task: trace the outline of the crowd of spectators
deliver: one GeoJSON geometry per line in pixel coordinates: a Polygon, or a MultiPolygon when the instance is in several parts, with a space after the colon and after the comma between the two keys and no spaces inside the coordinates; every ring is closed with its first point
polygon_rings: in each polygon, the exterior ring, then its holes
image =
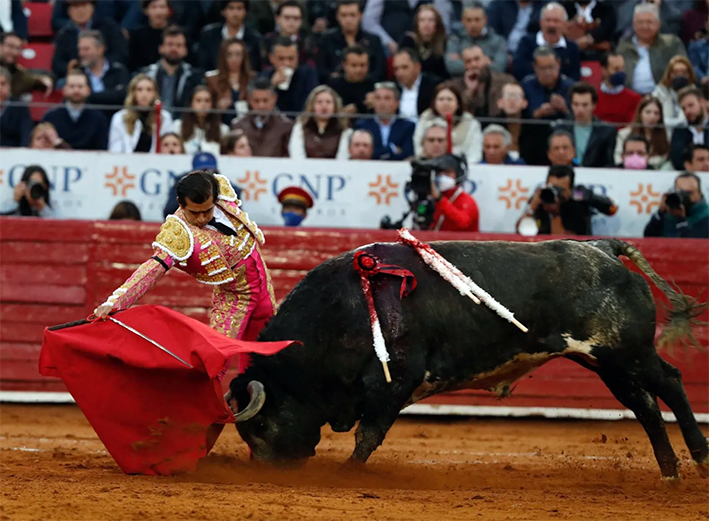
{"type": "Polygon", "coordinates": [[[609,167],[632,169],[684,170],[695,147],[709,146],[708,73],[709,0],[482,0],[99,0],[53,0],[54,53],[49,71],[29,71],[18,64],[28,36],[21,0],[13,0],[0,10],[0,146],[127,152],[154,152],[158,144],[173,153],[305,158],[404,160],[417,156],[431,158],[445,154],[450,123],[453,153],[465,156],[467,163],[609,167]],[[65,101],[34,122],[25,102],[33,91],[48,94],[60,90],[65,101]],[[597,88],[584,81],[583,62],[595,62],[601,72],[597,88]],[[160,136],[156,136],[156,101],[161,100],[160,136]]]}

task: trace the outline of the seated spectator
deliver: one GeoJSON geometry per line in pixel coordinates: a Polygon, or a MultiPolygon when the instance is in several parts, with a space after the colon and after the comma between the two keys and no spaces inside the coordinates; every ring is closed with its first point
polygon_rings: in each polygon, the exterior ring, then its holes
{"type": "Polygon", "coordinates": [[[440,118],[436,118],[428,123],[420,142],[421,148],[421,153],[417,155],[422,159],[433,159],[446,155],[448,148],[447,125],[446,121],[440,118]]]}
{"type": "Polygon", "coordinates": [[[496,34],[494,29],[487,24],[488,20],[483,7],[479,2],[475,1],[464,10],[462,16],[462,22],[464,30],[459,33],[453,32],[448,40],[446,51],[446,58],[445,62],[449,73],[454,76],[462,76],[467,70],[464,63],[463,50],[475,46],[481,49],[482,53],[488,57],[490,69],[502,73],[507,69],[507,50],[505,40],[502,36],[496,34]]]}
{"type": "Polygon", "coordinates": [[[681,27],[679,35],[685,46],[689,46],[692,42],[696,41],[706,36],[706,27],[709,22],[709,2],[706,0],[694,0],[694,6],[683,13],[681,23],[681,27]]]}
{"type": "Polygon", "coordinates": [[[484,53],[481,47],[474,45],[463,50],[462,54],[465,71],[462,77],[454,80],[463,93],[464,109],[478,118],[499,117],[502,111],[497,105],[497,101],[501,96],[502,88],[509,83],[516,83],[515,77],[505,73],[491,69],[490,60],[484,53]]]}
{"type": "Polygon", "coordinates": [[[686,121],[678,100],[677,93],[685,87],[696,84],[696,77],[692,66],[687,57],[679,55],[672,58],[669,62],[662,78],[654,90],[652,95],[659,100],[662,108],[664,122],[668,129],[668,134],[671,136],[673,130],[677,125],[686,121]]]}
{"type": "Polygon", "coordinates": [[[0,215],[7,216],[18,216],[35,217],[54,218],[58,217],[58,212],[52,206],[50,199],[50,183],[46,172],[41,166],[35,165],[30,165],[25,170],[20,181],[14,188],[13,199],[4,203],[0,209],[0,215]]]}
{"type": "Polygon", "coordinates": [[[610,2],[591,0],[566,0],[564,3],[569,22],[567,26],[566,36],[577,44],[580,50],[581,61],[591,60],[598,61],[604,53],[611,50],[611,44],[615,41],[616,21],[616,11],[610,2]]]}
{"type": "Polygon", "coordinates": [[[655,212],[646,226],[644,232],[644,237],[705,238],[709,238],[709,205],[702,194],[701,185],[701,180],[695,173],[680,173],[675,179],[673,190],[665,193],[662,197],[659,209],[655,212]]]}
{"type": "Polygon", "coordinates": [[[0,33],[0,67],[7,69],[11,76],[10,88],[12,97],[18,97],[36,90],[45,91],[48,96],[53,90],[53,80],[47,75],[37,75],[30,72],[18,64],[18,60],[22,53],[24,45],[22,38],[17,34],[13,32],[0,33]]]}
{"type": "Polygon", "coordinates": [[[461,91],[450,81],[438,85],[430,108],[422,113],[414,133],[415,155],[422,155],[421,143],[424,132],[430,122],[438,117],[445,118],[452,116],[454,120],[454,125],[452,131],[452,154],[465,156],[468,164],[478,163],[482,157],[482,135],[480,123],[469,113],[463,111],[463,103],[461,91]]]}
{"type": "Polygon", "coordinates": [[[289,142],[289,156],[296,159],[315,158],[348,159],[348,149],[349,137],[352,131],[348,128],[349,124],[347,120],[336,115],[341,114],[342,110],[341,101],[339,97],[330,87],[322,85],[312,90],[308,97],[304,111],[294,125],[289,142]]]}
{"type": "Polygon", "coordinates": [[[290,227],[300,226],[302,222],[307,216],[308,210],[313,207],[314,203],[312,196],[302,188],[293,186],[283,189],[278,195],[278,202],[282,205],[281,214],[284,220],[284,225],[290,227]]]}
{"type": "Polygon", "coordinates": [[[688,146],[685,152],[684,163],[685,171],[692,173],[705,172],[709,172],[709,147],[700,144],[698,145],[691,144],[693,145],[688,146]]]}
{"type": "Polygon", "coordinates": [[[63,4],[66,7],[70,22],[57,32],[54,41],[55,49],[52,62],[52,71],[57,79],[64,78],[78,61],[78,38],[80,31],[88,29],[98,31],[103,35],[105,46],[105,55],[110,63],[127,63],[128,57],[128,45],[119,25],[114,20],[96,15],[94,2],[90,0],[66,0],[63,4]]]}
{"type": "Polygon", "coordinates": [[[10,97],[11,74],[4,68],[0,68],[0,147],[25,147],[29,145],[33,122],[30,113],[26,105],[20,103],[18,99],[10,97]]]}
{"type": "Polygon", "coordinates": [[[678,94],[679,102],[686,119],[685,124],[676,128],[673,132],[670,147],[670,156],[672,163],[676,170],[681,170],[684,163],[684,154],[690,144],[709,146],[709,111],[707,107],[707,100],[702,91],[695,86],[689,86],[681,90],[678,94]]]}
{"type": "Polygon", "coordinates": [[[376,84],[374,94],[374,110],[376,117],[372,119],[368,118],[359,120],[354,128],[367,130],[374,138],[374,159],[385,160],[404,160],[414,155],[413,138],[415,125],[410,121],[396,117],[400,100],[400,96],[398,88],[394,82],[381,82],[376,84]]]}
{"type": "Polygon", "coordinates": [[[572,86],[570,93],[572,114],[572,122],[563,121],[558,123],[558,127],[569,131],[574,138],[574,147],[577,153],[575,164],[580,166],[600,168],[614,166],[613,153],[617,133],[615,127],[605,124],[593,115],[597,102],[597,94],[594,87],[584,82],[578,82],[572,86]]]}
{"type": "Polygon", "coordinates": [[[558,57],[562,74],[576,81],[580,80],[580,57],[578,45],[573,41],[563,37],[568,17],[565,9],[558,2],[550,2],[543,7],[539,24],[541,28],[536,34],[528,34],[522,38],[514,56],[513,69],[515,76],[520,82],[527,76],[533,73],[534,53],[538,47],[552,48],[558,57]]]}
{"type": "Polygon", "coordinates": [[[593,233],[591,222],[592,216],[598,213],[609,215],[614,215],[618,208],[609,197],[599,195],[581,185],[574,185],[575,175],[573,168],[569,166],[553,166],[549,168],[545,187],[537,188],[523,217],[533,217],[537,224],[539,234],[564,235],[576,235],[587,236],[593,233]]]}
{"type": "Polygon", "coordinates": [[[224,21],[220,23],[212,23],[202,28],[199,43],[199,65],[204,70],[212,70],[216,68],[219,51],[222,40],[237,38],[244,41],[249,52],[251,65],[254,71],[262,71],[261,54],[261,36],[258,32],[248,27],[244,23],[248,9],[248,0],[217,0],[224,21]]]}
{"type": "Polygon", "coordinates": [[[643,95],[652,92],[663,76],[667,64],[671,58],[677,55],[686,55],[685,47],[675,34],[660,34],[660,21],[658,8],[656,4],[646,3],[635,6],[633,21],[634,35],[627,37],[618,43],[617,52],[623,56],[625,62],[627,75],[626,86],[643,95]]]}
{"type": "Polygon", "coordinates": [[[440,14],[432,5],[423,4],[417,8],[413,31],[406,32],[404,37],[400,43],[399,48],[411,48],[416,50],[421,60],[422,71],[436,77],[446,79],[450,76],[445,62],[446,44],[446,30],[440,14]]]}
{"type": "Polygon", "coordinates": [[[230,132],[222,137],[221,148],[221,155],[240,157],[251,157],[253,156],[251,147],[249,143],[248,138],[242,130],[235,130],[237,131],[230,132]]]}
{"type": "Polygon", "coordinates": [[[218,68],[205,74],[206,83],[216,100],[216,108],[225,112],[221,115],[223,123],[228,124],[237,116],[237,112],[246,112],[242,109],[238,111],[237,103],[241,101],[245,105],[247,96],[248,86],[252,76],[249,56],[244,42],[236,39],[222,41],[219,55],[218,68]]]}
{"type": "Polygon", "coordinates": [[[547,155],[548,161],[551,166],[573,166],[575,162],[576,152],[572,134],[566,130],[560,129],[555,129],[549,136],[547,144],[547,155]]]}
{"type": "Polygon", "coordinates": [[[530,154],[522,154],[522,148],[526,142],[531,143],[531,140],[527,139],[530,132],[534,132],[535,125],[522,123],[523,114],[528,105],[524,91],[521,86],[515,83],[507,83],[502,88],[501,94],[497,101],[497,106],[500,111],[498,117],[506,120],[501,124],[510,132],[511,138],[511,143],[509,150],[513,157],[519,158],[520,156],[525,157],[530,154]]]}
{"type": "Polygon", "coordinates": [[[111,220],[142,221],[140,210],[132,201],[121,201],[115,205],[108,219],[111,220]]]}
{"type": "MultiPolygon", "coordinates": [[[[570,91],[573,81],[560,73],[560,63],[558,57],[550,47],[538,47],[534,53],[534,68],[535,74],[526,78],[521,84],[529,104],[523,114],[526,119],[532,119],[552,121],[566,117],[569,113],[568,101],[570,91]]],[[[545,146],[548,137],[551,130],[547,125],[535,124],[533,133],[526,135],[524,150],[520,150],[521,156],[528,165],[542,165],[547,164],[547,159],[544,154],[545,146]]]]}
{"type": "Polygon", "coordinates": [[[278,38],[274,44],[269,57],[272,67],[261,74],[261,76],[269,79],[278,92],[277,105],[280,110],[286,113],[298,113],[302,111],[310,93],[318,85],[318,72],[311,66],[298,63],[297,45],[288,38],[278,38]]]}
{"type": "Polygon", "coordinates": [[[652,169],[659,170],[666,170],[669,166],[668,162],[670,147],[667,130],[664,126],[661,106],[658,100],[650,95],[646,95],[641,100],[631,124],[619,131],[617,136],[614,155],[614,163],[619,165],[622,161],[622,153],[625,141],[631,135],[643,135],[649,144],[649,164],[652,169]]]}
{"type": "Polygon", "coordinates": [[[369,75],[369,57],[365,49],[358,45],[356,45],[345,49],[342,55],[344,74],[328,78],[328,85],[341,97],[343,105],[343,112],[349,114],[363,114],[368,112],[371,107],[371,93],[374,89],[374,83],[369,75]],[[367,103],[368,94],[370,99],[367,103]]]}
{"type": "Polygon", "coordinates": [[[135,72],[156,62],[160,59],[159,48],[162,42],[162,34],[169,24],[171,15],[171,7],[167,0],[140,0],[143,12],[147,18],[148,23],[130,32],[128,61],[126,65],[131,72],[135,72]]]}
{"type": "MultiPolygon", "coordinates": [[[[105,19],[112,20],[128,32],[138,27],[141,21],[142,15],[140,11],[140,5],[137,1],[105,0],[88,0],[93,2],[96,16],[105,19]]],[[[73,0],[53,0],[54,8],[51,23],[54,32],[58,32],[72,21],[67,8],[73,0]]]]}
{"type": "Polygon", "coordinates": [[[539,28],[539,22],[541,11],[547,0],[492,0],[488,5],[488,27],[492,28],[495,32],[505,38],[508,52],[512,55],[516,54],[521,39],[528,33],[535,33],[539,28]]]}
{"type": "MultiPolygon", "coordinates": [[[[130,80],[130,74],[123,64],[116,62],[109,62],[105,56],[105,45],[102,34],[98,31],[92,30],[85,30],[79,33],[78,41],[79,63],[80,67],[90,80],[91,92],[87,102],[94,105],[121,105],[126,95],[126,89],[130,80]]],[[[108,109],[103,111],[109,119],[115,110],[108,109]]]]}
{"type": "MultiPolygon", "coordinates": [[[[155,80],[144,74],[138,74],[130,82],[124,104],[125,108],[115,113],[111,119],[108,144],[109,151],[120,153],[147,152],[155,152],[156,146],[155,104],[157,98],[157,86],[155,80]]],[[[161,125],[164,132],[169,132],[173,125],[172,118],[169,112],[163,109],[161,113],[161,125]]]]}
{"type": "Polygon", "coordinates": [[[709,19],[708,17],[706,29],[707,34],[702,38],[690,43],[688,50],[688,55],[695,71],[698,81],[702,84],[709,84],[709,19]]]}
{"type": "Polygon", "coordinates": [[[222,136],[229,132],[229,128],[221,122],[220,114],[213,112],[214,106],[214,97],[207,86],[199,85],[194,89],[190,102],[190,110],[183,112],[181,119],[176,120],[172,126],[173,131],[182,137],[186,154],[194,155],[204,151],[215,155],[219,155],[222,136]]]}
{"type": "Polygon", "coordinates": [[[493,124],[486,127],[483,133],[483,158],[480,164],[509,165],[525,165],[524,161],[519,158],[513,158],[509,153],[509,148],[512,142],[512,137],[509,131],[500,125],[493,124]]]}
{"type": "Polygon", "coordinates": [[[60,138],[54,126],[50,123],[44,122],[35,126],[31,133],[29,148],[41,150],[69,150],[70,146],[60,138]]]}
{"type": "Polygon", "coordinates": [[[601,120],[611,123],[628,123],[632,120],[642,96],[629,88],[625,87],[626,78],[624,57],[614,51],[602,54],[600,62],[602,69],[602,81],[598,95],[598,103],[594,114],[601,120]]]}
{"type": "Polygon", "coordinates": [[[162,42],[159,48],[161,59],[140,71],[156,80],[163,107],[170,110],[176,107],[185,107],[189,105],[190,96],[195,87],[202,83],[204,76],[202,71],[194,68],[184,61],[188,53],[186,36],[183,30],[176,26],[171,25],[163,31],[162,42]]]}
{"type": "Polygon", "coordinates": [[[422,73],[420,59],[415,51],[411,49],[402,49],[393,57],[393,69],[396,80],[401,93],[400,116],[414,122],[418,121],[419,116],[431,105],[439,79],[422,73]]]}
{"type": "Polygon", "coordinates": [[[318,49],[315,39],[309,35],[303,25],[305,14],[303,6],[297,0],[286,0],[279,3],[276,9],[276,30],[267,34],[264,39],[262,45],[262,63],[266,63],[268,59],[267,53],[272,47],[277,38],[282,37],[289,38],[297,44],[299,63],[306,64],[316,68],[318,49]]]}
{"type": "Polygon", "coordinates": [[[369,131],[362,129],[357,129],[352,132],[348,149],[350,160],[369,160],[373,159],[374,147],[374,139],[372,135],[369,131]]]}
{"type": "Polygon", "coordinates": [[[369,57],[369,65],[370,75],[373,81],[380,81],[386,78],[386,60],[382,46],[382,42],[376,35],[361,29],[362,14],[359,0],[341,0],[337,5],[337,19],[339,27],[328,30],[322,37],[319,48],[319,61],[317,69],[320,73],[320,81],[325,84],[330,76],[340,74],[340,68],[343,61],[342,52],[348,47],[359,45],[367,50],[369,57]]]}
{"type": "Polygon", "coordinates": [[[184,144],[181,137],[177,134],[171,131],[162,134],[160,140],[161,147],[160,148],[160,153],[163,154],[173,155],[180,154],[185,154],[184,144]]]}
{"type": "Polygon", "coordinates": [[[652,168],[649,163],[650,155],[650,145],[648,141],[643,135],[635,134],[627,137],[623,143],[622,160],[622,164],[618,166],[627,170],[647,170],[652,168]]]}
{"type": "Polygon", "coordinates": [[[661,28],[662,33],[669,34],[679,34],[681,26],[681,19],[684,12],[692,7],[694,0],[671,0],[667,1],[643,0],[625,0],[618,2],[613,2],[617,12],[616,40],[621,40],[627,37],[632,37],[635,8],[639,5],[647,3],[655,3],[659,9],[658,16],[662,23],[661,28]]]}
{"type": "Polygon", "coordinates": [[[269,80],[264,78],[260,78],[253,81],[249,87],[248,96],[248,101],[251,112],[232,122],[231,127],[233,131],[242,130],[248,138],[254,157],[288,157],[288,145],[293,127],[293,121],[281,114],[276,107],[277,101],[277,95],[273,86],[269,80]]]}
{"type": "Polygon", "coordinates": [[[88,78],[84,72],[73,68],[67,74],[63,91],[65,102],[64,106],[52,109],[45,114],[42,120],[53,124],[59,136],[74,150],[107,150],[109,121],[101,111],[86,107],[86,102],[90,94],[90,86],[88,78]]]}
{"type": "Polygon", "coordinates": [[[11,0],[5,2],[4,11],[3,15],[0,19],[0,34],[13,32],[18,35],[21,39],[26,40],[28,36],[28,27],[27,18],[24,12],[22,0],[11,0]]]}

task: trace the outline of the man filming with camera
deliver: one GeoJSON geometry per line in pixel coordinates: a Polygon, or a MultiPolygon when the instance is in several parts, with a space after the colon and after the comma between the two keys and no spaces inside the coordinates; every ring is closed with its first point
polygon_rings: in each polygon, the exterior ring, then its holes
{"type": "Polygon", "coordinates": [[[526,235],[546,234],[557,235],[592,235],[591,218],[597,212],[610,216],[616,213],[617,207],[611,199],[605,196],[599,195],[581,185],[574,186],[575,172],[571,166],[553,166],[549,169],[545,187],[537,188],[526,211],[517,223],[517,232],[526,235]],[[536,226],[528,226],[533,221],[536,226]]]}
{"type": "Polygon", "coordinates": [[[644,232],[644,237],[709,238],[709,207],[701,191],[701,180],[696,174],[685,172],[677,176],[674,183],[674,189],[666,193],[662,197],[659,209],[652,217],[646,226],[644,232]]]}

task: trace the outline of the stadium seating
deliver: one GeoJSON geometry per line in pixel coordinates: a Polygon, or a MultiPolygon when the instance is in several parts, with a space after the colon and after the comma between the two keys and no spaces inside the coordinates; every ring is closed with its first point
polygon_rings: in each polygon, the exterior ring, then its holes
{"type": "Polygon", "coordinates": [[[55,35],[51,25],[53,7],[53,3],[37,2],[28,2],[24,4],[24,10],[28,23],[28,33],[31,41],[50,39],[55,35]]]}
{"type": "Polygon", "coordinates": [[[52,60],[55,48],[54,44],[42,42],[33,42],[26,45],[18,62],[22,66],[28,69],[47,71],[51,71],[52,60]]]}

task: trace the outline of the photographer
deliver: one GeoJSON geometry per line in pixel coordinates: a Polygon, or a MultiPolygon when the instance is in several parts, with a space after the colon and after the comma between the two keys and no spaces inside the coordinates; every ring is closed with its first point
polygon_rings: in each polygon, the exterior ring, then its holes
{"type": "Polygon", "coordinates": [[[570,166],[552,166],[549,170],[545,187],[538,188],[531,199],[527,210],[516,224],[520,234],[520,223],[526,218],[533,218],[540,234],[565,235],[592,235],[591,218],[594,213],[598,212],[608,215],[614,215],[618,209],[610,198],[598,195],[581,185],[574,186],[575,172],[570,166]]]}
{"type": "Polygon", "coordinates": [[[435,180],[431,180],[431,190],[430,194],[435,204],[432,222],[429,229],[436,231],[460,231],[479,232],[479,211],[475,200],[464,190],[462,185],[467,176],[467,165],[462,157],[446,154],[434,162],[435,180]]]}
{"type": "Polygon", "coordinates": [[[31,165],[26,168],[19,183],[14,187],[14,197],[12,201],[8,201],[0,211],[0,215],[11,216],[52,217],[57,217],[57,212],[51,207],[49,192],[50,185],[46,172],[42,167],[35,165],[31,165]]]}
{"type": "Polygon", "coordinates": [[[700,178],[696,174],[685,172],[677,176],[674,183],[674,189],[666,193],[662,197],[659,209],[652,217],[646,226],[644,232],[644,237],[709,238],[709,206],[702,194],[700,178]]]}

